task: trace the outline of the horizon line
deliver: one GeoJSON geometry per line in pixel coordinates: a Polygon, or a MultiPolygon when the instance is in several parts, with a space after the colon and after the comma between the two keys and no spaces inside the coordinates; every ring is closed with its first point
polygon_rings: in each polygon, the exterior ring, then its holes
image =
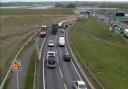
{"type": "Polygon", "coordinates": [[[22,2],[20,3],[25,2],[54,2],[52,3],[57,2],[107,2],[120,3],[124,3],[128,2],[128,1],[123,1],[125,0],[121,1],[123,0],[119,1],[88,1],[90,0],[86,1],[3,1],[1,0],[0,3],[15,3],[20,2],[18,3],[22,2]]]}

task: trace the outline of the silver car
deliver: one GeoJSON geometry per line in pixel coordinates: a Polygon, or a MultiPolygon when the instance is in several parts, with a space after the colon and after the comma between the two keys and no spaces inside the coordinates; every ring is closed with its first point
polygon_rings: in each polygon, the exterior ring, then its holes
{"type": "Polygon", "coordinates": [[[73,84],[74,89],[87,89],[87,87],[84,81],[74,81],[73,84]]]}
{"type": "Polygon", "coordinates": [[[48,43],[48,47],[54,47],[54,41],[52,40],[51,39],[48,43]]]}

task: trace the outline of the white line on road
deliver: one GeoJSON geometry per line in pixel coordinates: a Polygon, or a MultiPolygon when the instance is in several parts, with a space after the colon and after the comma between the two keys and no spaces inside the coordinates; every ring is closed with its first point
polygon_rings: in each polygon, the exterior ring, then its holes
{"type": "Polygon", "coordinates": [[[45,51],[44,52],[43,63],[43,85],[44,89],[45,89],[45,80],[44,69],[44,63],[45,51]]]}
{"type": "MultiPolygon", "coordinates": [[[[72,64],[79,77],[80,79],[81,80],[83,79],[81,77],[74,64],[72,60],[71,62],[72,64]]],[[[65,46],[67,53],[69,53],[67,47],[66,43],[65,46]]],[[[65,39],[66,37],[66,32],[65,34],[65,39]]]]}
{"type": "Polygon", "coordinates": [[[60,73],[62,78],[63,78],[63,75],[60,67],[59,66],[60,73]]]}
{"type": "MultiPolygon", "coordinates": [[[[66,43],[65,44],[66,52],[69,54],[66,43]]],[[[66,31],[64,34],[65,40],[66,38],[66,31]]]]}
{"type": "MultiPolygon", "coordinates": [[[[57,56],[57,61],[59,65],[59,61],[58,56],[57,56]]],[[[57,52],[56,50],[56,56],[57,54],[57,52]]]]}
{"type": "Polygon", "coordinates": [[[67,89],[67,87],[65,83],[64,84],[65,89],[67,89]]]}
{"type": "Polygon", "coordinates": [[[56,35],[55,42],[55,47],[57,47],[57,37],[56,35]]]}
{"type": "Polygon", "coordinates": [[[34,77],[33,89],[37,89],[35,88],[36,76],[36,58],[35,60],[35,66],[34,77]]]}
{"type": "Polygon", "coordinates": [[[45,37],[44,39],[41,46],[39,54],[39,61],[41,59],[41,55],[44,43],[45,43],[46,39],[45,37]]]}
{"type": "Polygon", "coordinates": [[[39,55],[40,52],[38,44],[39,38],[37,38],[36,41],[36,47],[39,55]]]}
{"type": "MultiPolygon", "coordinates": [[[[33,36],[29,38],[23,45],[17,53],[14,59],[15,60],[17,60],[17,58],[23,49],[30,41],[31,39],[32,41],[32,39],[37,33],[36,31],[36,33],[32,35],[33,36]]],[[[11,64],[10,66],[5,76],[5,77],[0,86],[0,89],[3,89],[5,82],[11,70],[12,66],[11,64]]]]}
{"type": "MultiPolygon", "coordinates": [[[[43,62],[43,69],[42,67],[43,71],[43,85],[44,89],[45,89],[45,81],[44,68],[44,62],[45,52],[44,50],[43,62]]],[[[39,60],[41,60],[41,55],[44,43],[45,43],[46,39],[48,36],[46,36],[43,41],[41,46],[39,56],[39,60]]]]}
{"type": "Polygon", "coordinates": [[[66,52],[69,54],[67,47],[67,45],[65,43],[66,52]]]}
{"type": "Polygon", "coordinates": [[[72,64],[78,75],[80,79],[81,81],[82,79],[80,75],[75,66],[73,62],[71,61],[72,64]]]}

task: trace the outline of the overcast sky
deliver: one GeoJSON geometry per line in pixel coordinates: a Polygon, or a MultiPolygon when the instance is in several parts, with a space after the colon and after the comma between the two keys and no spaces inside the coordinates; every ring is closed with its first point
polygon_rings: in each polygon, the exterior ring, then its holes
{"type": "Polygon", "coordinates": [[[44,2],[48,1],[52,2],[53,1],[109,1],[114,2],[112,1],[117,2],[128,2],[128,0],[0,0],[2,2],[33,2],[46,1],[44,2]]]}

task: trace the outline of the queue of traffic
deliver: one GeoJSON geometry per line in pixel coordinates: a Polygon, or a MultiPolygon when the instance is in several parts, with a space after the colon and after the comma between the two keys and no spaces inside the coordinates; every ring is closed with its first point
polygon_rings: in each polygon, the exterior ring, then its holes
{"type": "MultiPolygon", "coordinates": [[[[51,50],[47,51],[46,57],[47,55],[46,60],[48,61],[46,61],[48,69],[49,68],[56,68],[57,62],[57,55],[56,51],[52,51],[51,50]]],[[[66,28],[69,27],[69,26],[71,23],[69,25],[65,24],[62,23],[64,22],[61,22],[57,24],[53,24],[51,28],[51,34],[53,35],[57,34],[58,29],[59,27],[60,32],[63,34],[66,32],[66,28]]],[[[73,88],[76,89],[87,89],[87,86],[84,81],[80,80],[75,80],[72,85],[73,85],[73,88]]],[[[59,38],[58,41],[56,41],[58,45],[58,47],[65,47],[66,44],[64,35],[60,35],[58,38],[59,38]]],[[[48,26],[42,26],[41,28],[40,37],[45,37],[47,34],[47,29],[46,31],[47,27],[48,26]]],[[[70,62],[71,60],[71,55],[67,52],[65,53],[64,53],[62,58],[63,58],[64,61],[66,61],[70,62]]],[[[47,46],[51,48],[55,47],[55,43],[56,44],[53,40],[50,39],[48,42],[47,46]]]]}

